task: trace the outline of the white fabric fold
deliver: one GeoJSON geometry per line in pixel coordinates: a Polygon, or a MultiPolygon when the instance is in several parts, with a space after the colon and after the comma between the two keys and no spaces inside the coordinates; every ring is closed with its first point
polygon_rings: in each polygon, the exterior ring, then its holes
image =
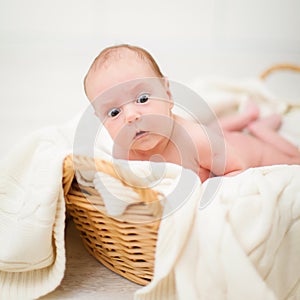
{"type": "Polygon", "coordinates": [[[161,222],[156,254],[154,279],[149,285],[136,292],[135,299],[139,300],[154,299],[228,299],[232,300],[247,299],[269,300],[282,299],[298,299],[300,295],[300,184],[300,166],[287,166],[283,165],[250,169],[234,177],[224,178],[214,198],[206,208],[199,210],[195,209],[211,180],[206,181],[201,188],[203,193],[199,196],[199,186],[191,195],[184,206],[161,222]]]}
{"type": "MultiPolygon", "coordinates": [[[[91,138],[90,144],[86,144],[82,142],[81,132],[89,132],[89,128],[96,131],[98,124],[92,118],[93,114],[89,110],[80,113],[71,120],[61,125],[52,126],[41,129],[23,138],[0,163],[0,299],[35,299],[54,290],[60,283],[64,275],[65,267],[65,246],[64,237],[65,215],[65,204],[62,184],[63,170],[63,161],[67,155],[80,152],[84,155],[94,150],[99,157],[107,155],[103,149],[97,148],[97,140],[91,138]],[[92,122],[82,124],[83,115],[92,122]]],[[[99,139],[107,135],[103,129],[99,139]]]]}
{"type": "MultiPolygon", "coordinates": [[[[72,151],[69,142],[58,128],[48,128],[34,133],[19,144],[1,164],[0,173],[0,260],[0,299],[31,299],[36,298],[53,290],[60,282],[63,277],[65,265],[64,230],[65,208],[62,187],[62,163],[65,156],[72,151]]],[[[65,133],[69,128],[65,126],[65,133]]]]}

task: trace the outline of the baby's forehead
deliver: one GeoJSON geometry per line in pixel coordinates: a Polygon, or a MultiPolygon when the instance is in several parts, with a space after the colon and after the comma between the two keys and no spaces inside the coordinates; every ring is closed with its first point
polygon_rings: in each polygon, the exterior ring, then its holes
{"type": "Polygon", "coordinates": [[[164,87],[161,78],[153,77],[151,78],[143,78],[126,82],[115,86],[105,91],[97,96],[92,102],[93,107],[98,113],[100,115],[106,112],[107,109],[111,109],[113,107],[121,107],[126,104],[136,100],[142,95],[146,94],[153,99],[157,99],[166,100],[166,95],[164,87]]]}
{"type": "Polygon", "coordinates": [[[139,95],[140,93],[145,92],[151,93],[156,95],[160,89],[160,92],[163,86],[162,83],[162,79],[155,77],[145,77],[143,78],[139,78],[134,80],[130,80],[116,85],[104,91],[97,96],[95,100],[97,99],[103,103],[106,102],[110,102],[120,98],[126,98],[130,99],[135,97],[139,95]]]}
{"type": "Polygon", "coordinates": [[[135,60],[133,61],[137,61],[138,58],[139,63],[148,64],[147,59],[142,55],[136,51],[126,48],[119,47],[121,48],[110,49],[109,51],[105,52],[100,56],[98,58],[94,66],[95,71],[96,70],[102,67],[108,67],[114,64],[116,64],[123,60],[124,61],[135,60]]]}

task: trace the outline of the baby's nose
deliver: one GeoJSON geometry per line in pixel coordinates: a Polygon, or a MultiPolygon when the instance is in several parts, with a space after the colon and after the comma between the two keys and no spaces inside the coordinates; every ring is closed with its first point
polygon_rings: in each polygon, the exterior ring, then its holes
{"type": "Polygon", "coordinates": [[[135,108],[128,104],[129,105],[125,105],[127,106],[123,108],[124,110],[124,112],[126,120],[127,123],[131,123],[138,120],[140,118],[140,114],[135,108]]]}

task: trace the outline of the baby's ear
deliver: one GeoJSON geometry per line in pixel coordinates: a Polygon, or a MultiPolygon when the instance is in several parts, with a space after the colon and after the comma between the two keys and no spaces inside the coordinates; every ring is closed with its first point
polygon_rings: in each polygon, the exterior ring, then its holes
{"type": "Polygon", "coordinates": [[[164,85],[166,89],[170,89],[170,86],[169,81],[167,77],[163,77],[163,79],[164,85]]]}
{"type": "Polygon", "coordinates": [[[173,101],[172,92],[171,94],[169,79],[168,81],[167,77],[164,77],[164,84],[166,92],[170,101],[171,107],[172,109],[174,105],[173,101]]]}

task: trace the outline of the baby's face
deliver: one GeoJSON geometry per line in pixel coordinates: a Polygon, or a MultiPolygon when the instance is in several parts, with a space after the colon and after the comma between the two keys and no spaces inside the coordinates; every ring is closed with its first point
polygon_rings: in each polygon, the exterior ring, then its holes
{"type": "Polygon", "coordinates": [[[171,135],[172,125],[171,109],[173,105],[167,80],[164,78],[159,78],[147,63],[135,57],[127,59],[121,59],[114,62],[107,66],[103,66],[92,74],[87,82],[88,86],[89,97],[94,99],[93,104],[96,114],[107,129],[115,143],[128,151],[154,151],[165,139],[171,135]]]}

